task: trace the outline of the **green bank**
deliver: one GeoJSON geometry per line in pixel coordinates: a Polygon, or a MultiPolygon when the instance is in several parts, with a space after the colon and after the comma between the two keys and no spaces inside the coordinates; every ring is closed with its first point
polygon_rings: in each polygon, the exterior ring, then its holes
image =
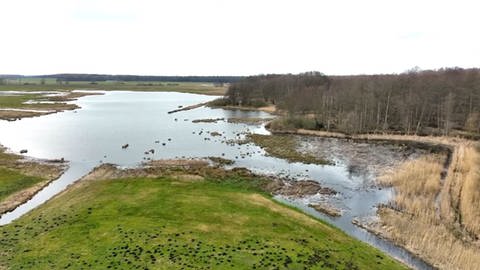
{"type": "Polygon", "coordinates": [[[252,179],[239,176],[230,176],[223,180],[186,176],[177,177],[137,178],[110,180],[90,180],[77,185],[11,224],[0,228],[0,268],[15,269],[405,269],[407,268],[372,247],[349,237],[337,229],[302,213],[273,201],[270,196],[259,191],[252,179]]]}

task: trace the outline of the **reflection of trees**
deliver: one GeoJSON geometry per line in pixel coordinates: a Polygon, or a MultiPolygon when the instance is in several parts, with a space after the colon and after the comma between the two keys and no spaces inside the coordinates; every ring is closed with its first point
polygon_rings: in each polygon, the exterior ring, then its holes
{"type": "Polygon", "coordinates": [[[369,171],[368,166],[365,164],[353,163],[352,164],[350,160],[347,164],[347,170],[349,177],[364,177],[368,176],[370,172],[369,171]]]}

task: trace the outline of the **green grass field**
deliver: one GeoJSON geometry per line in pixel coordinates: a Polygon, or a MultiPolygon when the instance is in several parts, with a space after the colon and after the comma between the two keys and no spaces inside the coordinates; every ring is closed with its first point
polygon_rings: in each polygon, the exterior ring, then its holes
{"type": "Polygon", "coordinates": [[[6,153],[4,148],[0,146],[0,213],[4,212],[17,203],[22,197],[9,198],[7,203],[5,199],[13,194],[34,186],[40,183],[44,184],[50,180],[57,178],[63,171],[64,167],[58,164],[50,164],[40,163],[33,161],[24,160],[22,156],[10,153],[6,153]]]}
{"type": "Polygon", "coordinates": [[[259,193],[245,179],[234,178],[222,181],[204,180],[174,180],[167,178],[140,178],[117,180],[100,180],[85,182],[60,195],[13,223],[0,228],[0,268],[17,269],[402,269],[406,268],[374,248],[351,238],[333,227],[297,211],[273,201],[269,196],[259,193]]]}
{"type": "Polygon", "coordinates": [[[16,192],[24,189],[34,185],[45,180],[44,178],[24,175],[20,170],[14,168],[16,163],[20,158],[20,156],[12,154],[5,153],[4,149],[0,148],[0,202],[10,195],[16,192]]]}
{"type": "Polygon", "coordinates": [[[31,176],[27,176],[15,170],[0,167],[0,202],[10,195],[16,192],[20,191],[24,189],[32,186],[45,180],[45,179],[38,177],[31,176]]]}

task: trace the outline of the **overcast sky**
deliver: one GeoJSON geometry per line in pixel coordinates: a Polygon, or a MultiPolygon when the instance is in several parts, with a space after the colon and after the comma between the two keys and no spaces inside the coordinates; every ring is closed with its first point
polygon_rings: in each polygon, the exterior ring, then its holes
{"type": "Polygon", "coordinates": [[[403,0],[399,1],[319,0],[272,1],[262,0],[171,0],[2,0],[0,7],[0,74],[102,73],[114,74],[169,75],[247,75],[263,73],[295,73],[314,70],[330,74],[400,73],[415,66],[425,69],[445,67],[480,67],[480,1],[403,0]]]}

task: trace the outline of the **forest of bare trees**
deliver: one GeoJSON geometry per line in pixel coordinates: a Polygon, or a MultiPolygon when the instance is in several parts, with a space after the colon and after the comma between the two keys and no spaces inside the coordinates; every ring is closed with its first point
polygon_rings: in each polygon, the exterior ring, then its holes
{"type": "MultiPolygon", "coordinates": [[[[480,133],[480,69],[470,69],[450,68],[433,71],[420,71],[414,70],[397,75],[328,76],[318,72],[311,72],[294,75],[267,75],[251,76],[232,84],[229,88],[225,99],[229,104],[249,106],[260,106],[264,104],[275,104],[278,109],[284,110],[291,119],[298,118],[309,119],[312,126],[306,127],[331,131],[340,131],[348,133],[390,132],[422,135],[426,134],[447,135],[460,134],[470,136],[480,133]]],[[[302,121],[297,121],[297,127],[302,127],[302,121]]]]}

